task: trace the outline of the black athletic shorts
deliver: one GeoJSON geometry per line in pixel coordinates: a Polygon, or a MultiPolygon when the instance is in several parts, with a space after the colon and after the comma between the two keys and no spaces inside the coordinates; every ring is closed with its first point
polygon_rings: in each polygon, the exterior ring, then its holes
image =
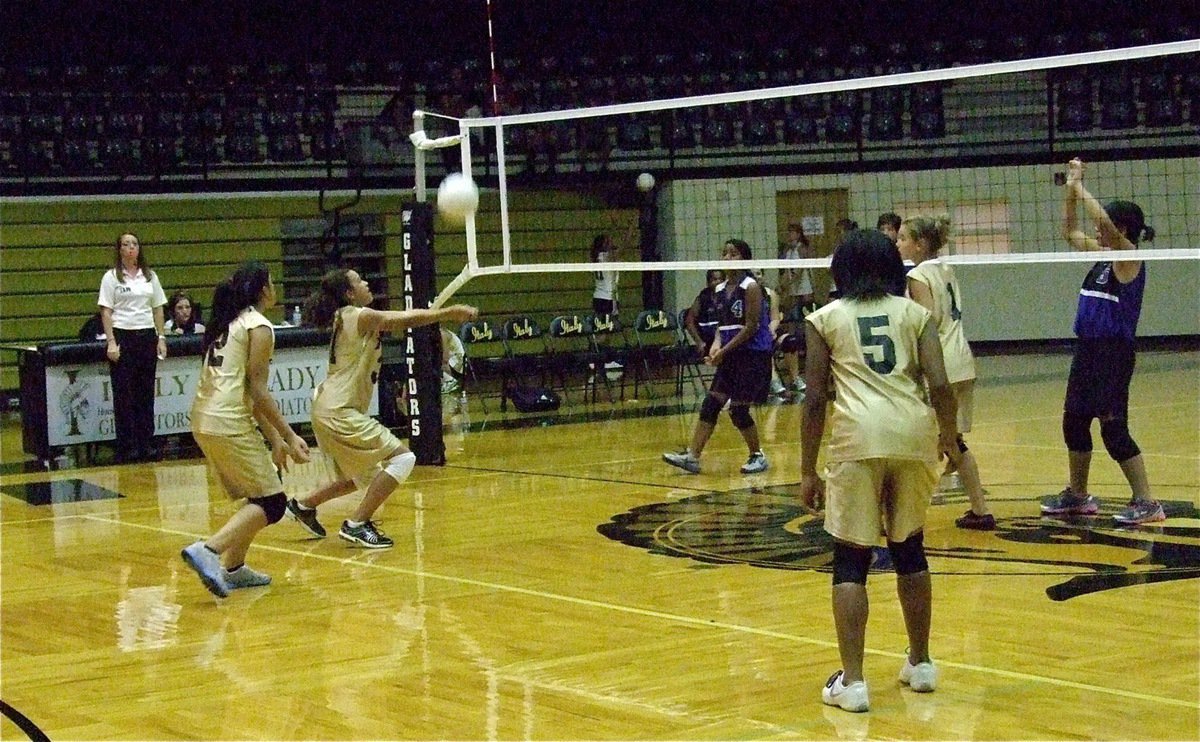
{"type": "Polygon", "coordinates": [[[717,369],[711,385],[711,391],[727,396],[731,401],[751,404],[764,404],[768,400],[772,368],[772,351],[753,350],[740,347],[724,358],[717,369]]]}
{"type": "Polygon", "coordinates": [[[1068,381],[1064,409],[1067,413],[1097,418],[1112,416],[1126,418],[1127,414],[1130,383],[1135,364],[1135,348],[1133,340],[1121,338],[1077,338],[1068,381]]]}

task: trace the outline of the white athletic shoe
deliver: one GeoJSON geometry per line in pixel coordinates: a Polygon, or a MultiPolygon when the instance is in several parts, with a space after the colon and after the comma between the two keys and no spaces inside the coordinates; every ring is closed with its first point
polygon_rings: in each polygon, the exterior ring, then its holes
{"type": "Polygon", "coordinates": [[[699,461],[688,449],[678,453],[668,452],[662,455],[663,461],[671,465],[679,468],[692,474],[698,474],[701,470],[699,461]]]}
{"type": "Polygon", "coordinates": [[[931,692],[935,689],[937,681],[937,670],[932,660],[912,665],[907,656],[899,674],[899,681],[903,684],[908,685],[914,692],[931,692]]]}
{"type": "Polygon", "coordinates": [[[855,712],[866,712],[869,708],[868,690],[865,681],[856,681],[847,686],[842,683],[843,670],[838,670],[829,678],[822,691],[822,700],[826,705],[838,707],[846,711],[855,712]]]}
{"type": "Polygon", "coordinates": [[[234,589],[265,586],[271,584],[271,577],[264,573],[259,572],[243,564],[241,567],[233,571],[224,571],[225,582],[230,589],[234,589]]]}
{"type": "Polygon", "coordinates": [[[740,473],[747,474],[760,473],[765,471],[770,467],[764,453],[760,450],[750,455],[747,461],[740,469],[740,473]]]}

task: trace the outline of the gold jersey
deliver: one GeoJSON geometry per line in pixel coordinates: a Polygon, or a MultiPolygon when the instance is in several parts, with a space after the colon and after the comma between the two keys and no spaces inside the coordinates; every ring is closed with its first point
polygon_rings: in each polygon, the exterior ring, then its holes
{"type": "Polygon", "coordinates": [[[318,415],[341,409],[352,409],[366,414],[380,373],[382,351],[379,332],[363,334],[358,326],[363,307],[347,306],[339,309],[334,318],[327,375],[317,389],[313,414],[318,415]]]}
{"type": "Polygon", "coordinates": [[[250,331],[258,327],[271,328],[271,352],[274,346],[274,336],[271,322],[256,309],[251,307],[242,311],[222,336],[208,348],[202,358],[202,368],[195,398],[190,412],[192,431],[225,437],[255,431],[255,423],[251,413],[252,405],[246,380],[250,347],[250,331]]]}
{"type": "Polygon", "coordinates": [[[961,319],[962,313],[962,294],[953,268],[935,257],[924,261],[913,268],[908,274],[908,278],[926,285],[931,293],[934,305],[932,313],[942,347],[948,382],[955,383],[976,378],[974,358],[966,338],[961,319]]]}
{"type": "Polygon", "coordinates": [[[834,462],[877,458],[937,460],[937,424],[934,412],[926,401],[924,381],[919,366],[918,339],[931,314],[910,299],[889,296],[868,301],[835,300],[805,318],[824,339],[830,350],[830,362],[835,391],[827,460],[834,462]]]}

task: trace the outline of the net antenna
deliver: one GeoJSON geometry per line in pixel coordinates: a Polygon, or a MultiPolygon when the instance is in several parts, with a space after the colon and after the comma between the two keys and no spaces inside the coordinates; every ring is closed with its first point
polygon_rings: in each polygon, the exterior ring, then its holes
{"type": "MultiPolygon", "coordinates": [[[[478,261],[474,215],[466,219],[467,265],[443,294],[475,277],[497,274],[593,272],[596,264],[587,262],[543,263],[514,263],[508,208],[507,164],[504,146],[506,129],[514,127],[687,110],[706,107],[733,106],[784,98],[803,99],[808,97],[965,80],[1016,73],[1033,73],[1077,67],[1200,53],[1200,39],[1174,42],[910,72],[620,104],[473,118],[456,118],[425,111],[414,111],[414,131],[410,138],[416,150],[417,200],[425,200],[425,151],[457,144],[461,149],[462,173],[471,176],[471,130],[492,128],[496,145],[502,254],[500,265],[480,266],[478,261]],[[459,135],[431,139],[423,133],[424,116],[437,116],[459,122],[459,135]]],[[[1006,252],[998,254],[979,253],[947,255],[945,260],[959,264],[1096,262],[1095,252],[1006,252]]],[[[604,264],[607,271],[696,271],[722,267],[722,261],[715,258],[671,261],[616,261],[604,264]]],[[[1137,260],[1171,260],[1200,258],[1200,248],[1138,249],[1137,260]]],[[[763,268],[828,268],[830,260],[826,258],[753,260],[755,266],[763,268]]],[[[919,143],[926,147],[939,147],[938,141],[919,143]]],[[[956,146],[968,146],[972,142],[956,142],[956,146]]],[[[1069,156],[1064,149],[1064,162],[1069,156]]]]}

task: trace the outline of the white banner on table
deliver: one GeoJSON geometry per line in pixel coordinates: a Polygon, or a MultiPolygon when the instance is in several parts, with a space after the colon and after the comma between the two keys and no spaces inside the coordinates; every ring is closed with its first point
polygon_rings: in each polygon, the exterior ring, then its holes
{"type": "MultiPolygon", "coordinates": [[[[50,366],[46,367],[48,443],[52,446],[60,446],[115,439],[110,373],[106,362],[50,366]]],[[[314,389],[326,376],[329,350],[324,345],[296,348],[276,349],[272,358],[269,389],[288,423],[309,423],[314,389]]],[[[155,435],[190,433],[190,409],[199,380],[202,359],[199,355],[166,358],[157,364],[155,410],[155,435]]],[[[378,415],[377,397],[372,397],[369,414],[378,415]]]]}

